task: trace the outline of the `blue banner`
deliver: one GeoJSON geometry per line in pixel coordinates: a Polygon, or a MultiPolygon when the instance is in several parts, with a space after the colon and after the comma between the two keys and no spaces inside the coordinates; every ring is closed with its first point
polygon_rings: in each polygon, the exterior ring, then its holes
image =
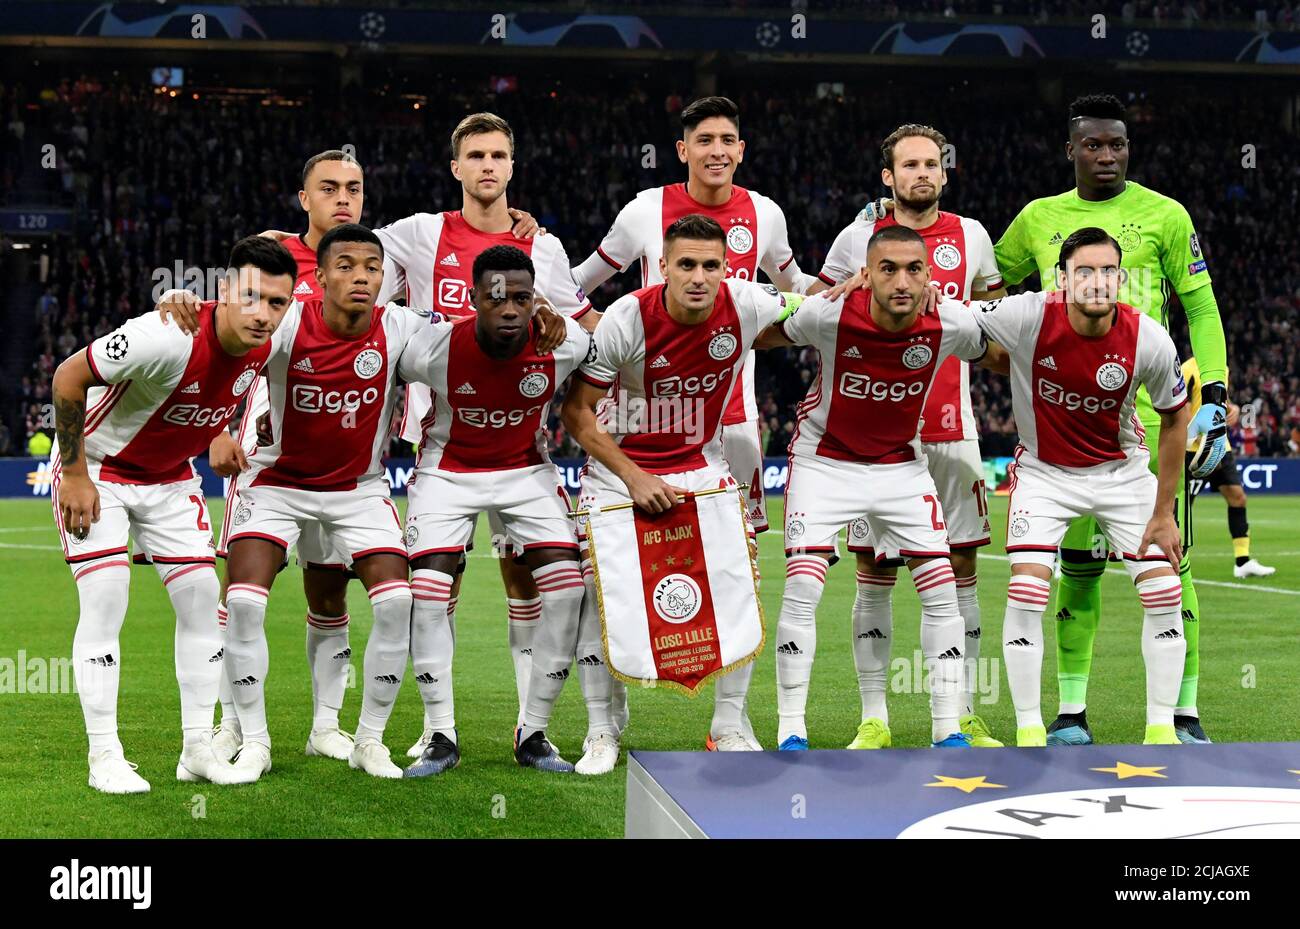
{"type": "Polygon", "coordinates": [[[1117,17],[1057,25],[991,21],[894,22],[806,12],[764,15],[628,15],[526,12],[498,13],[490,6],[474,11],[87,2],[6,4],[0,35],[97,38],[110,42],[153,40],[198,42],[210,47],[230,40],[354,44],[376,48],[412,45],[476,47],[481,46],[686,51],[728,50],[762,55],[823,54],[866,56],[891,55],[1039,60],[1186,61],[1294,65],[1300,62],[1300,33],[1125,24],[1117,17]]]}
{"type": "MultiPolygon", "coordinates": [[[[1300,494],[1300,458],[1263,459],[1239,458],[1237,465],[1244,489],[1251,494],[1300,494]]],[[[50,470],[47,460],[30,458],[0,458],[0,497],[48,497],[50,492],[50,470]]],[[[770,496],[784,493],[788,472],[788,462],[782,458],[765,458],[762,473],[764,492],[770,496]]],[[[415,466],[415,458],[388,459],[386,463],[387,475],[394,495],[403,496],[415,466]]],[[[584,459],[554,459],[569,492],[577,494],[584,459]]],[[[225,496],[225,481],[210,470],[205,459],[198,459],[195,463],[202,478],[204,493],[210,497],[225,496]]],[[[996,492],[1005,484],[1006,466],[1011,458],[992,458],[984,461],[988,487],[996,492]]]]}

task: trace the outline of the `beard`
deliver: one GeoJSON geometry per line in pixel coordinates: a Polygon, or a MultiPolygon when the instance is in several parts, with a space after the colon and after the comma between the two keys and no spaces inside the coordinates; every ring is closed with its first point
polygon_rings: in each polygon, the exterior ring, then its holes
{"type": "Polygon", "coordinates": [[[903,194],[895,193],[894,198],[896,203],[901,205],[910,211],[918,213],[922,213],[934,206],[939,201],[939,190],[936,188],[934,193],[930,196],[918,198],[912,198],[903,194]]]}

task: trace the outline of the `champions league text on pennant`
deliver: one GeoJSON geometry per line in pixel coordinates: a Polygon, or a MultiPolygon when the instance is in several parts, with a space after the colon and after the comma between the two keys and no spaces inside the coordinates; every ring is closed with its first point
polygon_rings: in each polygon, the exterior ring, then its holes
{"type": "Polygon", "coordinates": [[[762,650],[765,635],[762,610],[757,591],[757,574],[739,495],[734,489],[693,494],[664,514],[648,515],[626,504],[591,513],[588,530],[608,670],[627,682],[675,687],[694,697],[705,682],[753,660],[762,650]]]}

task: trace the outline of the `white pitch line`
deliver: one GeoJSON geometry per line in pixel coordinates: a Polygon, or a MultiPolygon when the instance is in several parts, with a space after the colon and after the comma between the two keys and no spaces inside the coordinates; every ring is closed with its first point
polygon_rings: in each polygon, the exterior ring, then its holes
{"type": "Polygon", "coordinates": [[[0,528],[0,533],[19,533],[39,531],[53,531],[52,525],[39,525],[41,526],[14,527],[0,528]]]}
{"type": "Polygon", "coordinates": [[[57,551],[61,552],[63,550],[58,546],[34,545],[11,543],[0,543],[0,549],[15,549],[28,550],[57,551]]]}
{"type": "MultiPolygon", "coordinates": [[[[1210,586],[1258,592],[1265,592],[1296,596],[1300,596],[1300,590],[1231,582],[1217,581],[1199,578],[1194,578],[1194,585],[1199,586],[1210,586]]],[[[987,554],[979,554],[978,558],[1007,562],[1009,557],[987,554]]],[[[1127,576],[1127,570],[1116,568],[1107,568],[1105,573],[1117,575],[1127,576]]]]}

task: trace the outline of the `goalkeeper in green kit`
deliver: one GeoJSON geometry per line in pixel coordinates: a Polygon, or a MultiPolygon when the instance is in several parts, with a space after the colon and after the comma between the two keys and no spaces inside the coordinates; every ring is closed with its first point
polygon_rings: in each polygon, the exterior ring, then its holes
{"type": "MultiPolygon", "coordinates": [[[[1053,289],[1061,242],[1079,227],[1101,226],[1121,244],[1123,277],[1118,299],[1157,319],[1168,329],[1171,299],[1176,293],[1187,316],[1192,349],[1202,372],[1201,407],[1188,429],[1189,440],[1204,439],[1191,464],[1192,476],[1202,478],[1214,470],[1226,452],[1226,348],[1223,328],[1206,265],[1190,216],[1180,203],[1126,179],[1129,151],[1123,104],[1112,95],[1083,96],[1070,105],[1068,157],[1074,162],[1076,188],[1060,195],[1033,200],[1017,215],[993,250],[1005,282],[1017,284],[1037,270],[1044,289],[1053,289]]],[[[1057,592],[1059,715],[1047,730],[1047,745],[1075,745],[1093,742],[1085,712],[1088,680],[1100,610],[1100,584],[1108,553],[1093,519],[1081,519],[1072,525],[1060,547],[1061,577],[1057,592]]],[[[1190,558],[1185,555],[1180,566],[1186,657],[1174,722],[1182,743],[1208,743],[1197,712],[1200,609],[1190,573],[1190,558]]],[[[1144,387],[1137,396],[1137,410],[1155,471],[1160,420],[1144,387]]],[[[1175,503],[1185,551],[1192,547],[1191,501],[1184,485],[1175,503]]]]}

